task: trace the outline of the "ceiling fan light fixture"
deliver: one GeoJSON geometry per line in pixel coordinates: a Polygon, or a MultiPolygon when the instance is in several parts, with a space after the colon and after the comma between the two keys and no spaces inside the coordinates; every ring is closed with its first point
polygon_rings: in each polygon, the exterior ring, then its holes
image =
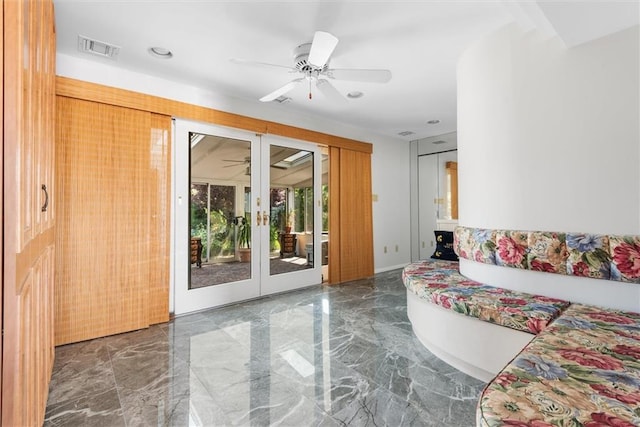
{"type": "Polygon", "coordinates": [[[276,102],[280,104],[285,104],[292,101],[292,98],[283,95],[273,100],[276,102]]]}
{"type": "Polygon", "coordinates": [[[281,68],[288,69],[290,73],[298,73],[303,76],[293,80],[259,99],[260,103],[273,101],[291,91],[304,80],[309,82],[308,99],[313,99],[312,86],[313,81],[321,93],[332,102],[345,103],[348,98],[355,99],[363,96],[363,92],[355,91],[346,96],[342,95],[328,80],[337,80],[378,83],[387,83],[391,78],[391,70],[383,69],[329,69],[329,63],[332,55],[338,43],[338,38],[328,32],[316,31],[312,42],[300,44],[293,50],[293,67],[236,59],[231,62],[239,64],[281,68]]]}
{"type": "Polygon", "coordinates": [[[173,54],[169,49],[161,47],[150,47],[148,50],[149,54],[157,58],[165,59],[169,59],[173,57],[173,54]]]}

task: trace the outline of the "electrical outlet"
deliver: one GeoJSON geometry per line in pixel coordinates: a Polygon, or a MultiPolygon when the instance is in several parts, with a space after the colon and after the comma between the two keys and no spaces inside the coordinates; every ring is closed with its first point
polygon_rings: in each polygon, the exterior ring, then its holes
{"type": "Polygon", "coordinates": [[[387,246],[384,246],[384,250],[383,248],[384,253],[387,253],[387,246]]]}
{"type": "Polygon", "coordinates": [[[422,248],[425,248],[425,243],[426,242],[422,241],[422,248]]]}
{"type": "Polygon", "coordinates": [[[399,247],[398,246],[396,243],[395,248],[395,252],[398,252],[399,247]]]}

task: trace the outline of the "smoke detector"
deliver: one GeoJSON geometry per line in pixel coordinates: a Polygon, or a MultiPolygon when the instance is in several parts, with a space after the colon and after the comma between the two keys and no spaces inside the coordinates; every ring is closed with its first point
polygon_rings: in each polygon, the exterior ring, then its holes
{"type": "Polygon", "coordinates": [[[78,35],[78,49],[80,52],[87,53],[115,60],[120,51],[120,47],[115,45],[93,39],[82,35],[78,35]]]}

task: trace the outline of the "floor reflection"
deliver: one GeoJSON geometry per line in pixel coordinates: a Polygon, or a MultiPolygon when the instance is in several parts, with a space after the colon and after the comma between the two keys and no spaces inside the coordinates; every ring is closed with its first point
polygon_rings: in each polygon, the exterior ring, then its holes
{"type": "Polygon", "coordinates": [[[180,317],[169,323],[144,330],[57,348],[45,426],[82,425],[268,426],[273,425],[401,425],[474,426],[475,406],[482,384],[448,366],[424,349],[412,333],[406,314],[406,295],[398,270],[377,275],[374,279],[332,287],[320,286],[180,317]]]}

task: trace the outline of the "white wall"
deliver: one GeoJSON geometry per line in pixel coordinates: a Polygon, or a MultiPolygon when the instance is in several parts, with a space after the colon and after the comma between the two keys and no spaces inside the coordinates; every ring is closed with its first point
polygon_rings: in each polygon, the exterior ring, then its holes
{"type": "Polygon", "coordinates": [[[379,272],[402,267],[410,262],[410,205],[409,166],[409,143],[405,142],[401,144],[396,142],[374,141],[374,151],[372,159],[372,176],[374,197],[377,196],[378,200],[373,202],[375,271],[379,272]],[[387,252],[383,253],[386,245],[387,252]]]}
{"type": "Polygon", "coordinates": [[[120,69],[101,63],[58,54],[56,71],[58,75],[133,91],[243,115],[290,125],[371,143],[373,147],[372,163],[373,193],[378,195],[378,201],[373,204],[375,271],[384,271],[405,265],[410,261],[409,234],[409,143],[399,138],[393,138],[373,133],[368,130],[333,121],[319,119],[318,117],[292,113],[273,104],[263,104],[234,98],[203,89],[120,69]],[[382,250],[384,245],[389,246],[386,255],[382,250]],[[394,251],[398,244],[398,252],[394,251]]]}
{"type": "Polygon", "coordinates": [[[515,26],[509,26],[485,38],[464,53],[458,64],[458,126],[460,209],[460,224],[493,228],[640,234],[640,167],[638,27],[570,49],[564,49],[557,39],[546,41],[538,38],[535,32],[523,33],[515,26]]]}
{"type": "MultiPolygon", "coordinates": [[[[569,49],[564,48],[558,39],[545,40],[535,32],[524,33],[513,24],[480,40],[463,54],[458,65],[458,139],[460,224],[477,227],[532,230],[571,231],[612,234],[640,234],[640,140],[639,31],[636,27],[569,49]]],[[[472,278],[507,287],[515,281],[528,286],[545,285],[559,296],[573,295],[575,300],[583,299],[580,282],[609,290],[587,302],[640,310],[640,286],[631,289],[630,293],[616,294],[616,286],[608,282],[500,268],[464,262],[460,265],[462,273],[472,278]]]]}

